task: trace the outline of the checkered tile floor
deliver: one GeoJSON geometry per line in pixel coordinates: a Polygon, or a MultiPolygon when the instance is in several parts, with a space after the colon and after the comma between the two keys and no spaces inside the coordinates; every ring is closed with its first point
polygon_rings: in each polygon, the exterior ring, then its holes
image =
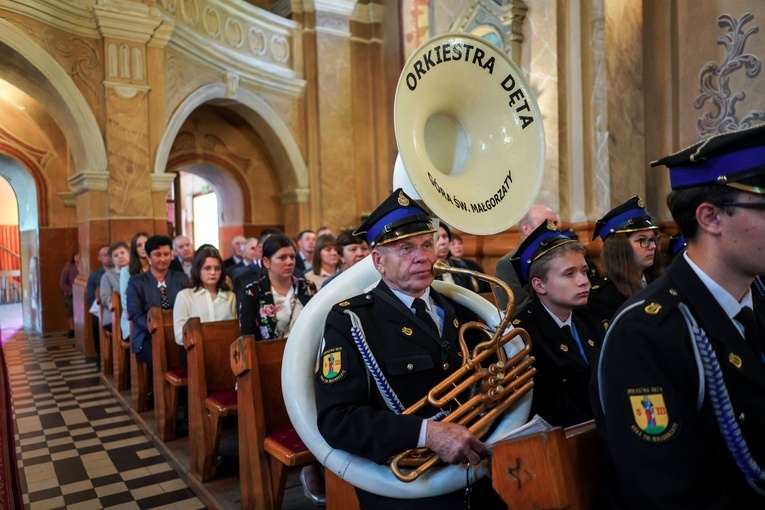
{"type": "Polygon", "coordinates": [[[193,509],[205,508],[100,382],[95,363],[87,360],[77,351],[72,340],[60,335],[41,335],[8,331],[5,324],[3,333],[17,429],[17,452],[23,485],[27,490],[24,499],[31,510],[59,508],[76,509],[112,508],[137,509],[164,508],[169,509],[193,509]]]}

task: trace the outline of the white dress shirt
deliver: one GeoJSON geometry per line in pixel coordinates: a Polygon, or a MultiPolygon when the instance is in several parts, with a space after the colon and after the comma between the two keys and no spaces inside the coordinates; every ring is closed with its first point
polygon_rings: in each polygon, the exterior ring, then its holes
{"type": "Polygon", "coordinates": [[[230,291],[219,291],[213,301],[210,294],[205,288],[193,289],[186,288],[177,294],[173,310],[173,316],[175,340],[178,345],[183,345],[182,332],[184,325],[190,317],[199,317],[201,322],[208,322],[235,319],[237,315],[235,294],[230,291]]]}

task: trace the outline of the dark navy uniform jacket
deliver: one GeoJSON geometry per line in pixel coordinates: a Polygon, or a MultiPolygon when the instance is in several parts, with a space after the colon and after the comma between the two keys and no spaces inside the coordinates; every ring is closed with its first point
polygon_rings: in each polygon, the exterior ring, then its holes
{"type": "MultiPolygon", "coordinates": [[[[601,353],[602,370],[593,376],[593,387],[600,392],[593,394],[593,405],[598,431],[608,451],[607,488],[610,508],[715,509],[765,509],[765,499],[750,488],[727,448],[715,418],[707,388],[699,405],[700,375],[692,345],[692,337],[677,305],[684,302],[707,335],[716,354],[736,419],[755,461],[762,467],[765,463],[765,366],[760,349],[749,345],[683,257],[679,257],[668,269],[667,274],[627,301],[622,312],[612,324],[601,353]]],[[[760,302],[754,300],[761,340],[765,327],[760,302]]]]}
{"type": "MultiPolygon", "coordinates": [[[[351,320],[344,310],[350,310],[359,316],[369,345],[381,370],[404,406],[408,407],[425,396],[430,389],[462,365],[458,344],[458,332],[462,323],[476,319],[473,312],[430,289],[430,296],[444,312],[442,338],[438,337],[395,296],[382,280],[374,290],[335,305],[328,315],[316,376],[316,396],[318,429],[331,446],[382,464],[398,453],[417,446],[422,420],[437,412],[429,407],[415,415],[397,415],[390,411],[375,383],[368,375],[366,366],[351,335],[351,320]],[[333,368],[327,368],[331,356],[333,368]]],[[[413,501],[411,508],[463,508],[462,497],[460,491],[440,497],[413,501]]],[[[357,491],[363,508],[384,508],[396,504],[394,500],[357,491]]]]}
{"type": "Polygon", "coordinates": [[[581,309],[597,319],[607,328],[615,314],[628,298],[620,292],[610,279],[604,277],[596,284],[592,286],[587,305],[581,309]]]}
{"type": "Polygon", "coordinates": [[[569,426],[593,419],[589,391],[590,374],[597,365],[601,344],[606,331],[600,322],[574,309],[572,320],[582,345],[587,361],[582,356],[576,343],[560,327],[538,299],[532,298],[527,309],[517,315],[513,323],[515,327],[524,329],[529,333],[532,343],[531,355],[536,358],[534,365],[538,370],[534,378],[535,383],[531,414],[538,414],[553,426],[569,426]]]}

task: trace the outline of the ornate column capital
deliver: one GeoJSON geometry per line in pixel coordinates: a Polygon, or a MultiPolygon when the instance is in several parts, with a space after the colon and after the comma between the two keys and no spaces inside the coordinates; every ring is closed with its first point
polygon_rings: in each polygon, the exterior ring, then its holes
{"type": "Polygon", "coordinates": [[[151,192],[159,192],[166,193],[170,188],[177,174],[173,173],[169,173],[157,174],[151,174],[152,188],[151,192]]]}
{"type": "MultiPolygon", "coordinates": [[[[77,196],[89,191],[107,191],[109,182],[109,174],[105,172],[83,171],[69,178],[70,187],[74,196],[77,196]]],[[[66,202],[67,201],[62,195],[62,199],[66,202]]]]}
{"type": "Polygon", "coordinates": [[[310,189],[295,189],[278,194],[278,198],[281,200],[282,205],[288,205],[302,203],[307,203],[309,199],[310,193],[310,189]]]}
{"type": "Polygon", "coordinates": [[[102,37],[131,41],[146,44],[151,40],[157,28],[163,21],[157,9],[152,9],[141,3],[122,0],[100,0],[93,8],[93,14],[102,37]]]}

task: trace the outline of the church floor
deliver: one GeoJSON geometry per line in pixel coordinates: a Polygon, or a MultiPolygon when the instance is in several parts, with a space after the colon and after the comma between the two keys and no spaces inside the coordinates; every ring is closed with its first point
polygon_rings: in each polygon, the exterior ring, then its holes
{"type": "MultiPolygon", "coordinates": [[[[16,429],[16,450],[25,502],[30,510],[61,508],[74,509],[118,508],[125,509],[196,509],[205,507],[102,383],[99,377],[95,361],[85,359],[65,333],[40,335],[20,329],[21,305],[2,305],[0,309],[0,317],[12,396],[16,429]]],[[[288,483],[283,509],[298,510],[314,508],[302,495],[301,486],[288,483]]]]}

